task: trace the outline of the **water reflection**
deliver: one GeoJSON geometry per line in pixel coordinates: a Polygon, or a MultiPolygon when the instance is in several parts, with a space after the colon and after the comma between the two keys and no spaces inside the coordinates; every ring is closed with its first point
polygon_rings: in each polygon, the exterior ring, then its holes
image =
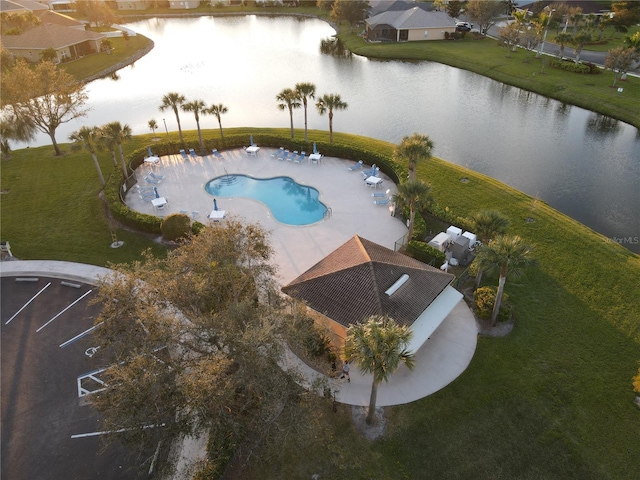
{"type": "Polygon", "coordinates": [[[340,41],[337,37],[324,38],[326,39],[321,40],[320,47],[320,51],[322,54],[329,55],[336,58],[348,59],[352,57],[352,52],[345,47],[344,43],[340,41]]]}
{"type": "Polygon", "coordinates": [[[586,127],[587,132],[604,136],[610,134],[617,134],[620,130],[621,126],[621,122],[615,119],[593,112],[592,112],[587,120],[586,127]]]}

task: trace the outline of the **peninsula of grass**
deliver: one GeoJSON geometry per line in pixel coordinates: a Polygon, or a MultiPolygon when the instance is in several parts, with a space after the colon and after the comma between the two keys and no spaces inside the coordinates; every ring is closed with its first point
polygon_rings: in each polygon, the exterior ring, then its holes
{"type": "MultiPolygon", "coordinates": [[[[640,409],[633,403],[632,376],[637,373],[640,351],[640,257],[533,198],[485,176],[435,158],[418,168],[420,178],[431,184],[436,201],[453,215],[464,217],[485,207],[499,210],[511,219],[510,231],[534,245],[539,264],[519,280],[507,280],[506,289],[515,308],[515,328],[507,338],[480,338],[475,356],[463,375],[439,392],[415,403],[385,409],[387,420],[386,434],[376,442],[367,441],[353,429],[348,406],[309,411],[305,441],[292,442],[285,432],[273,432],[274,438],[255,455],[239,479],[309,478],[317,472],[321,478],[344,479],[491,478],[520,479],[635,479],[640,461],[640,409]]],[[[141,250],[150,246],[160,255],[164,249],[146,237],[111,225],[99,196],[100,186],[90,155],[78,151],[54,158],[51,146],[17,150],[10,159],[2,159],[0,218],[2,222],[2,240],[10,241],[13,253],[21,259],[49,259],[75,261],[101,265],[139,259],[141,250]],[[112,228],[125,243],[120,249],[110,249],[112,228]]],[[[390,156],[394,145],[370,138],[334,133],[334,144],[390,156]]],[[[253,135],[259,145],[261,136],[290,141],[287,129],[225,129],[225,135],[253,135]]],[[[127,153],[151,144],[150,135],[140,135],[124,145],[127,153]]],[[[104,152],[99,159],[106,176],[120,174],[104,152]]],[[[328,144],[328,132],[310,131],[310,140],[328,144]]],[[[219,141],[217,130],[205,130],[204,138],[219,141]]],[[[196,146],[196,132],[186,132],[187,143],[196,146]]],[[[497,284],[497,278],[486,277],[485,284],[497,284]]],[[[296,131],[296,140],[302,144],[303,131],[296,131]]]]}

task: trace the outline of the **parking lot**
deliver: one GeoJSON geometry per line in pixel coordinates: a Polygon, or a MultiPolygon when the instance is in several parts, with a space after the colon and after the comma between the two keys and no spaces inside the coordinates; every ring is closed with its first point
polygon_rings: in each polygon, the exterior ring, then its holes
{"type": "Polygon", "coordinates": [[[2,456],[1,475],[3,479],[131,479],[136,477],[139,460],[125,455],[127,450],[114,445],[104,450],[98,417],[89,404],[90,392],[101,386],[95,357],[91,331],[101,306],[89,304],[95,295],[94,286],[82,283],[53,278],[27,277],[1,277],[1,374],[2,456]]]}

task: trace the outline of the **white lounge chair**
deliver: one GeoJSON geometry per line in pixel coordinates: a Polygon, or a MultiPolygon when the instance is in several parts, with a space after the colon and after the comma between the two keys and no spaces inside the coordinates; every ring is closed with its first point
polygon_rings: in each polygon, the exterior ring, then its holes
{"type": "Polygon", "coordinates": [[[374,205],[387,205],[390,203],[391,199],[389,198],[383,198],[385,199],[381,199],[375,200],[373,201],[374,205]]]}
{"type": "Polygon", "coordinates": [[[356,164],[350,167],[348,167],[348,170],[353,171],[359,170],[362,169],[363,165],[363,161],[361,160],[359,160],[356,164]]]}
{"type": "Polygon", "coordinates": [[[386,192],[375,192],[371,194],[372,197],[377,198],[383,198],[388,196],[390,192],[390,189],[387,189],[386,192]]]}

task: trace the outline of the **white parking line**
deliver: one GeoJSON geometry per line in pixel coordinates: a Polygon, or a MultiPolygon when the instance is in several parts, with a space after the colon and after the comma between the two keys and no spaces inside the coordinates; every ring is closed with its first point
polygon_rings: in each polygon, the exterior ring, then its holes
{"type": "Polygon", "coordinates": [[[47,288],[51,285],[51,282],[50,282],[46,285],[36,294],[13,315],[5,324],[6,325],[10,323],[21,311],[25,308],[38,296],[47,288]]]}
{"type": "Polygon", "coordinates": [[[58,346],[61,348],[65,347],[70,344],[86,335],[90,333],[95,329],[99,327],[104,322],[101,322],[97,324],[72,338],[61,344],[58,346]]]}
{"type": "Polygon", "coordinates": [[[36,331],[36,333],[40,332],[40,331],[53,321],[64,313],[85,297],[92,292],[92,290],[88,290],[88,291],[75,301],[69,305],[64,309],[52,318],[39,328],[36,331]]]}

